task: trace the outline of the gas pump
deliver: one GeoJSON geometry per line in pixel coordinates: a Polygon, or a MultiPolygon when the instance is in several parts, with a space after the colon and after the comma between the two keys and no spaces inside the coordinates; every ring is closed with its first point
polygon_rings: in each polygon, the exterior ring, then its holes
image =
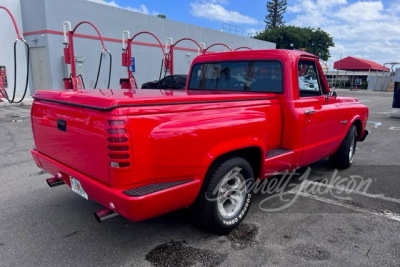
{"type": "Polygon", "coordinates": [[[64,64],[71,64],[71,70],[70,77],[64,78],[64,85],[65,89],[72,89],[75,91],[85,89],[85,87],[82,75],[77,75],[76,70],[76,66],[75,61],[73,37],[78,27],[84,24],[88,24],[94,28],[100,40],[103,49],[100,56],[99,66],[95,83],[94,89],[96,89],[98,82],[100,74],[102,63],[102,58],[104,53],[108,54],[110,61],[107,90],[110,86],[111,77],[112,61],[112,56],[105,46],[103,38],[100,33],[97,27],[92,23],[88,21],[84,21],[80,22],[72,29],[71,24],[68,20],[63,23],[64,41],[65,46],[64,51],[64,64]]]}
{"type": "Polygon", "coordinates": [[[21,103],[25,97],[27,92],[29,79],[29,46],[25,40],[21,36],[16,22],[14,17],[10,11],[4,6],[0,6],[0,9],[5,10],[11,19],[13,23],[17,37],[14,43],[14,84],[12,97],[6,92],[7,82],[6,70],[5,66],[2,66],[0,81],[0,103],[2,97],[6,99],[9,103],[21,103]],[[26,52],[26,59],[27,67],[25,87],[23,95],[20,100],[16,101],[15,102],[17,83],[17,53],[16,48],[17,50],[17,44],[20,40],[25,46],[26,52]]]}
{"type": "Polygon", "coordinates": [[[120,78],[120,81],[121,89],[137,89],[137,83],[135,78],[134,77],[133,73],[135,70],[135,62],[131,55],[131,47],[130,36],[130,32],[126,30],[122,32],[122,66],[123,66],[127,67],[128,77],[129,78],[120,78]]]}
{"type": "Polygon", "coordinates": [[[170,53],[170,48],[173,43],[173,39],[172,37],[168,37],[166,38],[165,49],[165,60],[163,60],[161,66],[160,70],[159,81],[161,80],[162,72],[163,66],[164,68],[164,78],[169,70],[170,74],[171,74],[171,72],[170,53]]]}
{"type": "Polygon", "coordinates": [[[2,102],[1,98],[3,98],[3,94],[4,96],[6,93],[5,87],[6,89],[8,86],[7,79],[6,66],[0,66],[0,93],[1,91],[0,98],[0,102],[2,102]]]}
{"type": "Polygon", "coordinates": [[[136,80],[133,74],[135,64],[134,59],[132,56],[132,48],[133,40],[140,35],[145,34],[153,36],[156,40],[162,50],[163,56],[163,61],[166,62],[168,61],[164,48],[158,37],[152,33],[147,31],[143,31],[136,33],[131,39],[129,31],[123,31],[122,36],[122,66],[127,67],[128,78],[120,78],[121,89],[138,89],[137,85],[136,80]]]}
{"type": "MultiPolygon", "coordinates": [[[[177,44],[181,42],[182,41],[190,41],[196,44],[198,48],[199,53],[204,53],[204,48],[201,47],[201,44],[204,44],[205,47],[205,45],[204,43],[199,44],[196,40],[189,38],[183,38],[172,44],[172,41],[169,47],[169,52],[168,63],[167,67],[170,71],[170,74],[173,75],[174,73],[174,67],[173,63],[174,59],[174,50],[177,44]]],[[[170,39],[172,40],[172,38],[170,39]]],[[[167,43],[168,45],[168,42],[167,43]]]]}

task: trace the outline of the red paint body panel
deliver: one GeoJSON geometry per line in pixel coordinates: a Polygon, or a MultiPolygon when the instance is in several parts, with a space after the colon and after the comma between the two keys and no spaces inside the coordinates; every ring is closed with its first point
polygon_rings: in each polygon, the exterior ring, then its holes
{"type": "Polygon", "coordinates": [[[109,209],[110,203],[113,203],[117,212],[126,218],[133,221],[139,221],[154,217],[171,211],[187,207],[195,200],[200,189],[201,185],[200,181],[195,179],[191,182],[187,183],[168,189],[150,194],[143,197],[131,197],[123,194],[121,190],[110,187],[84,174],[54,160],[36,151],[32,150],[31,152],[38,166],[52,173],[61,173],[63,181],[70,187],[70,182],[69,177],[71,176],[79,180],[82,186],[88,195],[90,200],[96,201],[109,209]]]}
{"type": "MultiPolygon", "coordinates": [[[[297,66],[299,59],[318,60],[315,56],[298,51],[258,50],[208,54],[197,57],[192,63],[237,60],[268,60],[281,61],[283,68],[283,94],[245,92],[211,91],[181,91],[145,89],[135,90],[120,89],[116,90],[50,91],[37,91],[32,109],[32,125],[36,147],[32,154],[38,166],[54,175],[61,173],[65,182],[69,185],[69,176],[78,179],[90,198],[109,208],[112,201],[116,212],[131,220],[140,220],[150,218],[173,210],[190,206],[196,198],[209,168],[218,157],[241,149],[254,148],[261,153],[259,161],[261,165],[260,178],[270,177],[272,172],[289,170],[306,165],[330,155],[335,152],[352,124],[359,120],[364,131],[369,110],[355,99],[349,98],[326,99],[324,95],[312,97],[300,97],[298,87],[297,66]],[[121,192],[134,188],[151,184],[184,180],[191,180],[191,182],[139,197],[129,197],[121,192]],[[267,151],[281,149],[289,153],[267,158],[267,151]],[[315,110],[314,114],[306,114],[309,109],[315,110]],[[64,132],[62,120],[67,123],[64,132]]],[[[329,90],[324,78],[324,86],[329,90]]]]}
{"type": "Polygon", "coordinates": [[[53,158],[75,169],[83,171],[96,179],[105,183],[109,183],[108,165],[109,165],[106,151],[107,147],[106,135],[105,131],[107,124],[107,118],[99,112],[88,110],[85,113],[75,107],[63,106],[53,103],[49,103],[36,101],[31,111],[31,115],[34,132],[36,148],[41,153],[45,155],[49,155],[53,158]],[[63,120],[67,122],[67,131],[60,131],[57,127],[57,120],[63,120]]]}

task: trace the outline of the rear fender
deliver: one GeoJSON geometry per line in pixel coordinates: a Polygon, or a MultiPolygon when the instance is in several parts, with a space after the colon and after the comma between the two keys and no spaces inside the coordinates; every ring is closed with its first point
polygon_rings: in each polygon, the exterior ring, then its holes
{"type": "MultiPolygon", "coordinates": [[[[216,159],[222,156],[242,149],[254,147],[259,148],[261,152],[261,155],[265,155],[265,142],[257,138],[251,137],[245,137],[247,138],[242,138],[229,140],[225,142],[217,144],[217,145],[210,149],[209,153],[204,157],[202,162],[203,166],[207,166],[207,167],[202,174],[204,178],[205,177],[209,169],[216,159]]],[[[263,163],[263,159],[261,156],[260,160],[261,168],[260,173],[262,173],[263,163]]],[[[255,172],[259,171],[254,170],[255,172]]]]}

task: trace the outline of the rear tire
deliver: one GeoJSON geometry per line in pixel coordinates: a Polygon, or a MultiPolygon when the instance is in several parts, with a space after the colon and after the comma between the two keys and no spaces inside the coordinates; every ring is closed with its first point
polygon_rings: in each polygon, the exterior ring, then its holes
{"type": "Polygon", "coordinates": [[[355,152],[356,150],[356,145],[358,138],[357,129],[355,125],[352,125],[349,130],[337,151],[331,156],[330,157],[330,161],[333,167],[340,169],[345,169],[350,167],[353,161],[355,152]]]}
{"type": "Polygon", "coordinates": [[[213,167],[205,179],[205,183],[202,188],[196,201],[191,208],[192,217],[195,223],[201,227],[217,234],[227,234],[239,225],[245,217],[250,207],[252,197],[252,193],[249,189],[254,182],[254,178],[253,171],[249,163],[241,157],[235,157],[222,160],[213,167]]]}

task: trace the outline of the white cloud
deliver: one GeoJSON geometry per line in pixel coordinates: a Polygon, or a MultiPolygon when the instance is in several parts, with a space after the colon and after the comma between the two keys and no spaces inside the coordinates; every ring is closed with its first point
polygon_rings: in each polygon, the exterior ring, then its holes
{"type": "Polygon", "coordinates": [[[359,57],[375,61],[382,64],[386,62],[393,61],[400,62],[400,20],[399,15],[400,13],[400,1],[394,1],[389,4],[385,4],[381,1],[377,0],[371,1],[360,1],[349,3],[345,0],[297,0],[294,4],[288,7],[288,12],[295,15],[294,19],[286,24],[304,27],[319,27],[329,33],[334,37],[335,47],[330,49],[332,58],[329,61],[339,60],[341,53],[342,57],[351,56],[359,57]]]}
{"type": "Polygon", "coordinates": [[[227,0],[210,0],[211,3],[220,4],[221,4],[225,5],[229,3],[229,1],[227,0]]]}
{"type": "Polygon", "coordinates": [[[352,21],[379,20],[384,17],[381,12],[383,11],[383,2],[356,2],[356,3],[343,7],[339,9],[336,16],[341,19],[348,21],[352,21]]]}
{"type": "Polygon", "coordinates": [[[287,11],[289,12],[298,13],[311,13],[313,12],[318,13],[329,10],[330,9],[334,7],[343,5],[347,4],[347,0],[318,0],[315,2],[312,0],[298,0],[292,5],[287,7],[287,11]]]}
{"type": "Polygon", "coordinates": [[[400,13],[400,1],[396,1],[398,2],[394,2],[390,4],[389,13],[392,15],[399,15],[400,13]]]}
{"type": "Polygon", "coordinates": [[[318,7],[321,8],[325,9],[333,7],[339,5],[343,5],[347,4],[347,0],[317,0],[317,2],[316,2],[318,7]]]}
{"type": "Polygon", "coordinates": [[[207,2],[195,3],[191,3],[191,14],[196,17],[205,18],[214,21],[220,21],[228,23],[243,24],[248,24],[253,25],[258,24],[258,20],[252,17],[247,16],[235,11],[231,11],[226,9],[218,3],[227,2],[222,0],[213,0],[215,1],[207,2]]]}
{"type": "MultiPolygon", "coordinates": [[[[136,12],[146,14],[146,15],[150,14],[150,13],[147,7],[143,4],[142,4],[138,7],[132,7],[128,6],[124,7],[119,5],[114,1],[98,0],[86,0],[92,2],[93,2],[110,6],[120,8],[125,9],[136,12]]],[[[154,12],[155,11],[151,12],[154,13],[154,12]]]]}

